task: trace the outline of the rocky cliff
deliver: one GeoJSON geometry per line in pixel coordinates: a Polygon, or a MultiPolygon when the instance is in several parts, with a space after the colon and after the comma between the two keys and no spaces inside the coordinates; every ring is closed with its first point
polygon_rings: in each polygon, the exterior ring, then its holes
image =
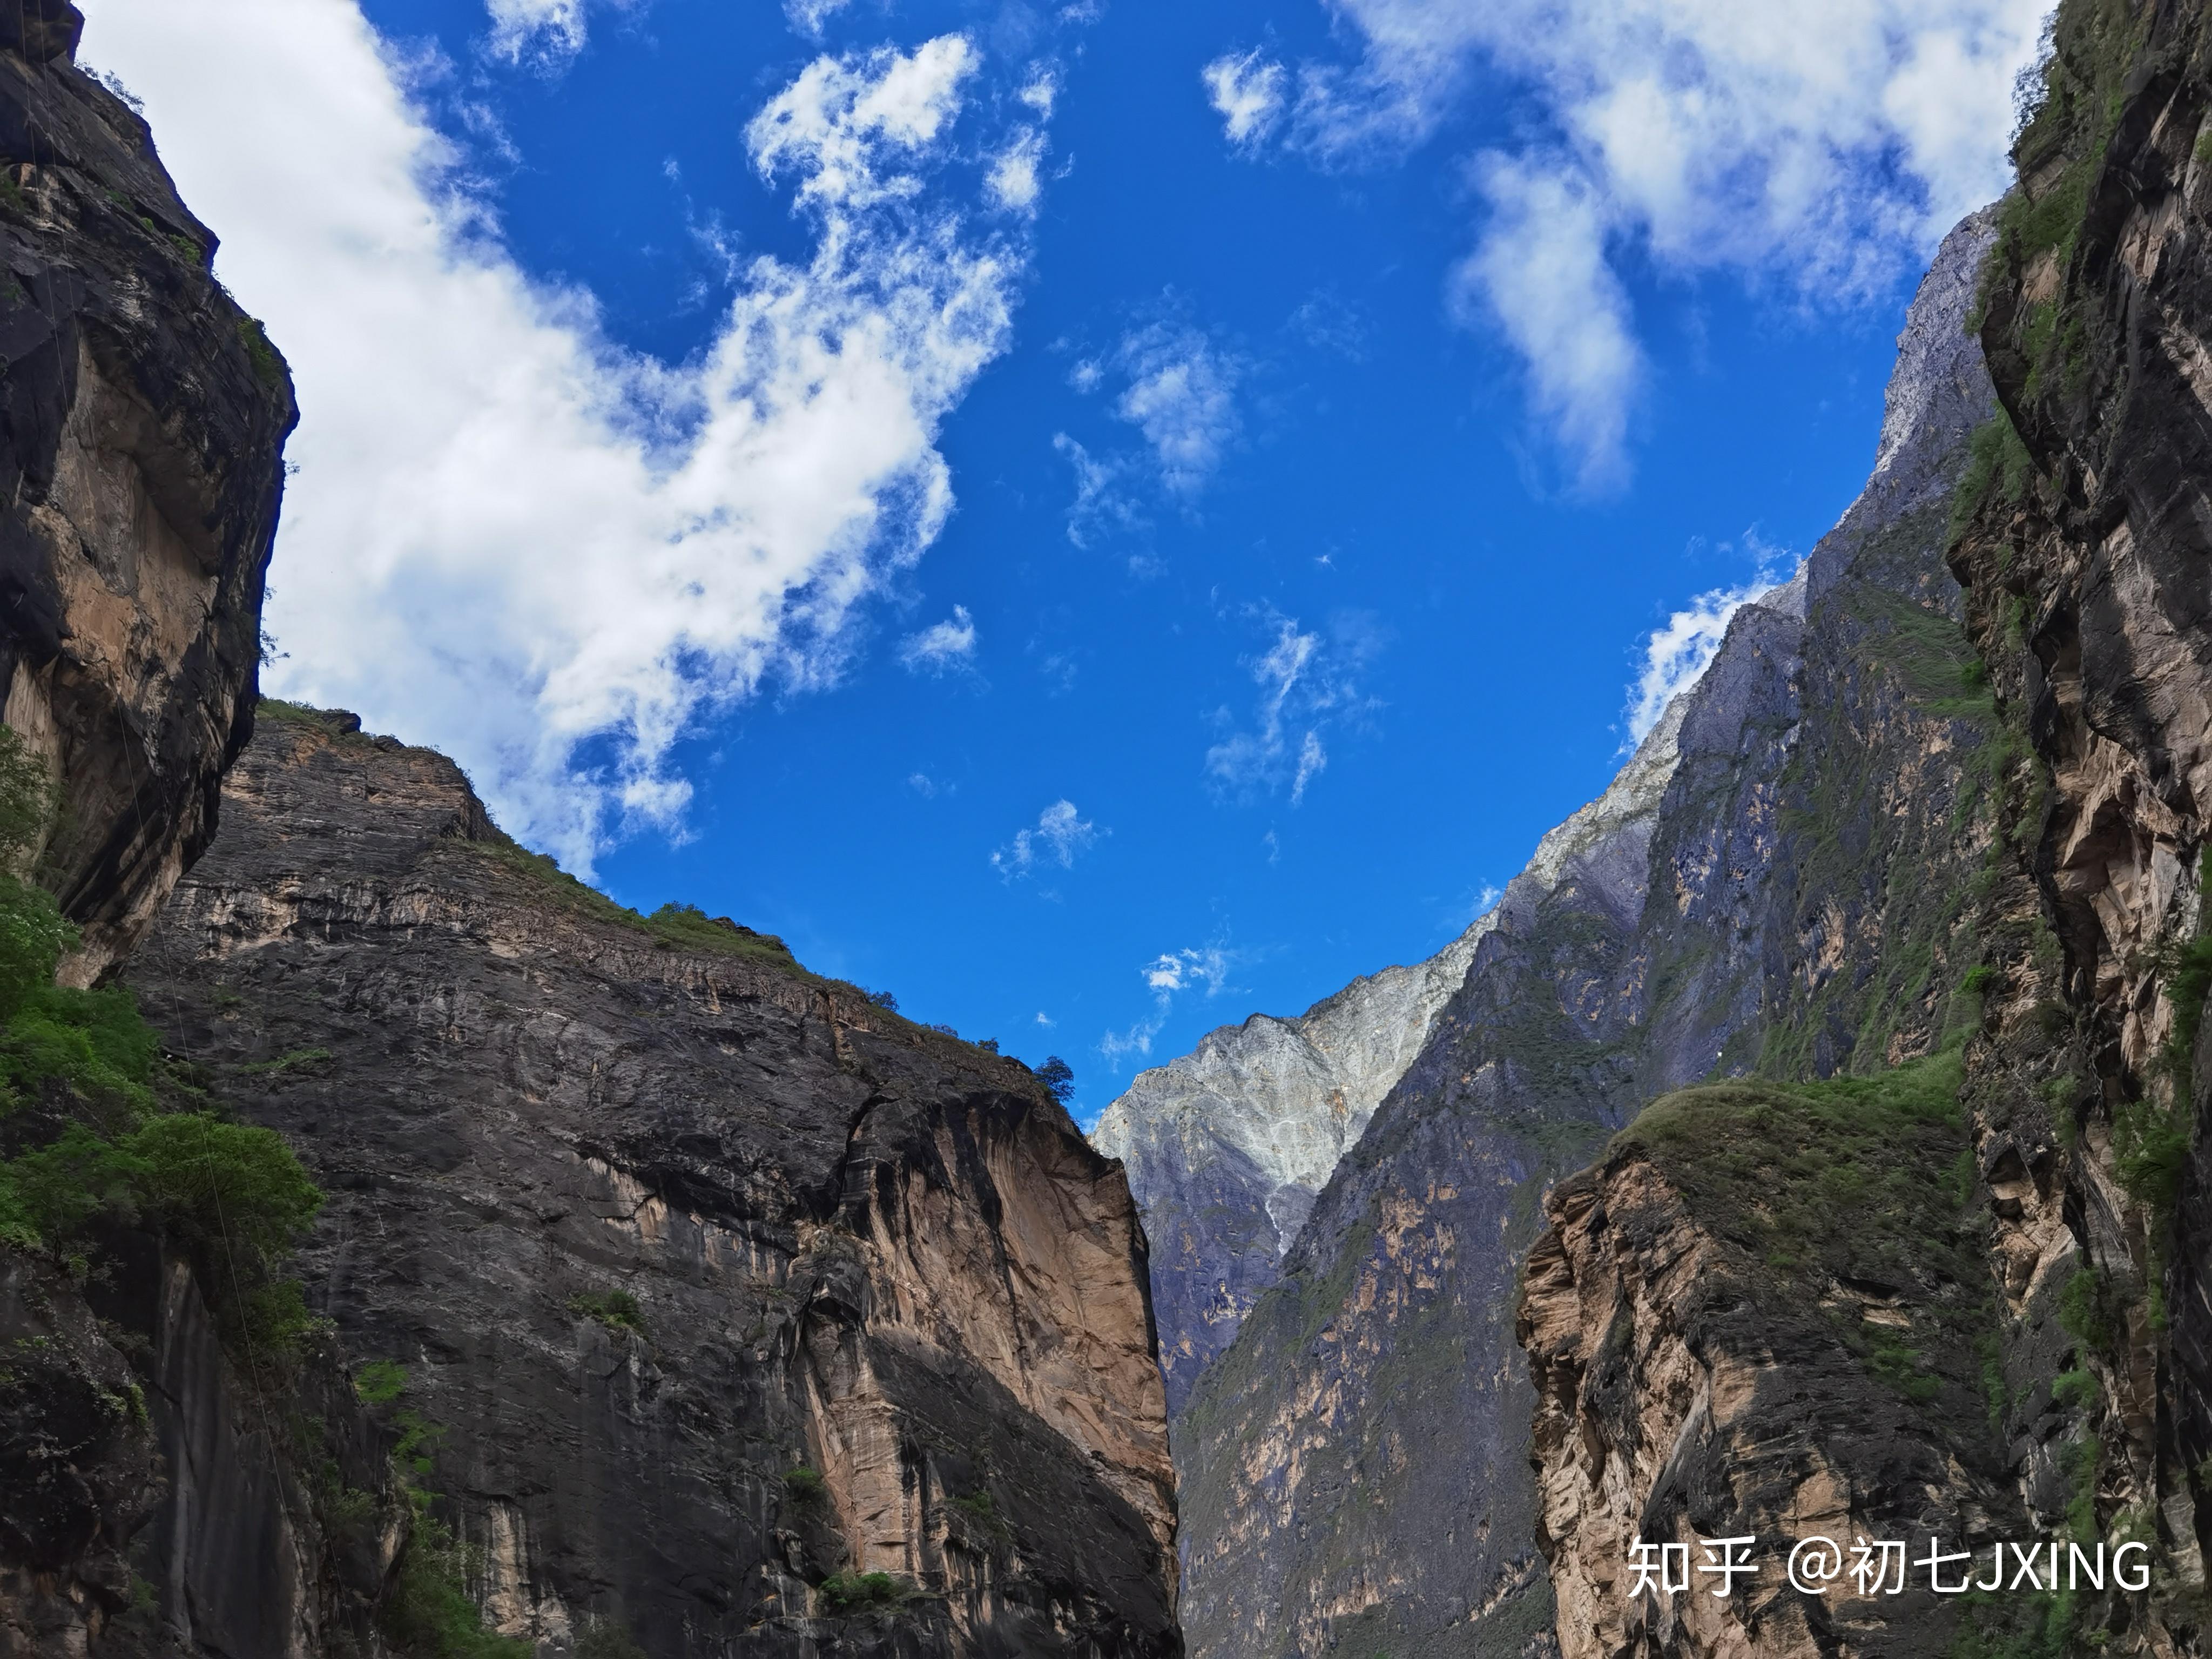
{"type": "Polygon", "coordinates": [[[1177,1425],[1186,1553],[1185,1620],[1194,1650],[1207,1655],[1313,1654],[1340,1646],[1406,1654],[1522,1654],[1552,1641],[1551,1492],[1531,1478],[1528,1426],[1536,1401],[1514,1338],[1522,1257],[1544,1224],[1539,1200],[1656,1095],[1712,1077],[1881,1066],[1934,1048],[1951,1024],[1966,935],[1960,901],[1993,830],[1989,775],[1999,730],[1943,560],[1951,495],[1990,397],[1973,343],[1960,330],[1992,226],[1983,218],[1953,234],[1912,310],[1869,488],[1791,585],[1738,614],[1716,659],[1601,801],[1560,829],[1514,884],[1422,1049],[1324,1187],[1274,1288],[1197,1385],[1177,1425]]]}
{"type": "Polygon", "coordinates": [[[1260,1014],[1206,1035],[1189,1054],[1145,1072],[1103,1112],[1091,1138],[1101,1152],[1123,1161],[1152,1243],[1151,1270],[1170,1410],[1179,1412],[1199,1374],[1232,1340],[1254,1301],[1279,1279],[1281,1263],[1337,1162],[1364,1133],[1377,1105],[1419,1053],[1439,1011],[1458,987],[1495,914],[1483,915],[1435,957],[1361,978],[1293,1018],[1260,1014]]]}
{"type": "Polygon", "coordinates": [[[2203,1652],[2212,1303],[2206,1298],[2208,1058],[2200,1036],[2212,969],[2201,890],[2212,654],[2204,576],[2212,483],[2207,220],[2212,204],[2212,68],[2203,6],[2066,1],[2056,15],[2041,101],[2015,143],[2020,184],[2000,208],[1969,325],[1984,350],[2002,406],[1976,435],[1944,537],[1993,700],[1984,859],[1963,886],[1948,875],[1971,994],[1933,1059],[1861,1081],[1881,1097],[1873,1138],[1822,1087],[1682,1096],[1654,1106],[1596,1169],[1559,1188],[1530,1267],[1523,1323],[1543,1397],[1535,1433],[1568,1654],[2203,1652]],[[1878,1530],[1983,1547],[2001,1536],[2148,1547],[2148,1588],[2080,1583],[1970,1601],[1803,1595],[1777,1587],[1678,1610],[1630,1601],[1621,1578],[1626,1538],[1878,1530]],[[1805,1410],[1853,1365],[1893,1385],[1847,1413],[1805,1410]],[[1932,1170],[1957,1159],[1948,1192],[1899,1164],[1900,1152],[1932,1170]]]}
{"type": "MultiPolygon", "coordinates": [[[[0,17],[0,690],[8,732],[0,750],[0,1654],[167,1653],[197,1630],[214,1650],[278,1654],[348,1629],[346,1575],[374,1587],[382,1565],[372,1544],[324,1554],[305,1488],[270,1461],[269,1436],[202,1290],[183,1212],[161,1213],[146,1160],[117,1161],[106,1142],[157,1109],[168,1144],[208,1124],[191,1081],[161,1068],[134,1018],[113,999],[38,989],[65,951],[64,977],[80,987],[112,969],[214,832],[219,776],[251,728],[260,605],[294,405],[282,360],[209,274],[215,239],[179,203],[139,116],[71,61],[82,18],[63,0],[26,0],[0,17]],[[95,1218],[84,1176],[116,1204],[95,1218]],[[16,879],[33,868],[61,902],[16,879]]],[[[301,1356],[291,1397],[326,1425],[329,1467],[371,1488],[386,1459],[349,1409],[342,1370],[301,1356]]],[[[251,1258],[233,1281],[266,1290],[251,1258]]]]}
{"type": "Polygon", "coordinates": [[[130,972],[168,1045],[204,1066],[247,1119],[282,1130],[329,1197],[298,1261],[311,1301],[408,1446],[412,1485],[465,1547],[469,1589],[496,1629],[558,1654],[603,1624],[658,1656],[836,1652],[1170,1655],[1177,1651],[1173,1493],[1140,1231],[1125,1182],[1023,1066],[899,1019],[850,988],[806,975],[775,940],[680,909],[639,919],[501,836],[451,762],[327,717],[274,707],[226,784],[222,836],[175,893],[130,972]]]}
{"type": "Polygon", "coordinates": [[[215,833],[220,774],[250,734],[263,586],[281,495],[280,447],[295,417],[288,377],[276,350],[210,275],[216,240],[179,202],[140,117],[70,62],[82,18],[65,0],[27,0],[0,20],[0,682],[6,723],[48,760],[63,796],[40,857],[40,872],[83,936],[66,973],[88,984],[125,955],[175,880],[215,833]]]}

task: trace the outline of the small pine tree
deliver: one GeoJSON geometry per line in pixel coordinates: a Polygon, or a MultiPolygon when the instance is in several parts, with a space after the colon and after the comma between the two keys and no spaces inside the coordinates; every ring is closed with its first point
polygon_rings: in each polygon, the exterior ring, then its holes
{"type": "Polygon", "coordinates": [[[1056,1102],[1065,1105],[1072,1097],[1073,1091],[1073,1072],[1066,1062],[1056,1054],[1048,1057],[1037,1069],[1036,1073],[1056,1102]]]}

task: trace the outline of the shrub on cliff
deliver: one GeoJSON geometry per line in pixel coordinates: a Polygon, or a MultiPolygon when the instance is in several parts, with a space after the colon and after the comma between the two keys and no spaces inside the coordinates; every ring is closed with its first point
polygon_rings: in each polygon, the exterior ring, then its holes
{"type": "Polygon", "coordinates": [[[299,1287],[280,1275],[284,1256],[318,1210],[322,1197],[283,1139],[270,1130],[231,1121],[201,1095],[161,1073],[159,1039],[124,986],[88,992],[54,984],[58,963],[77,938],[51,895],[4,867],[26,866],[42,837],[51,799],[44,771],[14,732],[0,727],[0,1133],[15,1154],[0,1159],[0,1246],[45,1252],[62,1262],[103,1222],[149,1224],[192,1258],[224,1333],[264,1359],[291,1347],[310,1323],[299,1287]]]}

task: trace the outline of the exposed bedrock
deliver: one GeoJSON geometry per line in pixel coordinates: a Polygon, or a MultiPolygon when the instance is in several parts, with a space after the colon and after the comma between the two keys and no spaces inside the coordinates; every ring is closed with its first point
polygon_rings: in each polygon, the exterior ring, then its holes
{"type": "Polygon", "coordinates": [[[179,202],[142,118],[70,61],[82,17],[61,0],[28,0],[0,20],[0,690],[6,722],[52,763],[62,804],[40,872],[85,935],[68,975],[87,984],[125,956],[176,879],[214,835],[221,774],[251,732],[264,580],[282,492],[281,447],[295,417],[289,378],[276,351],[210,275],[216,238],[179,202]]]}
{"type": "Polygon", "coordinates": [[[227,785],[222,837],[178,890],[131,972],[150,1015],[258,1121],[283,1131],[330,1196],[301,1268],[349,1360],[403,1365],[401,1407],[441,1431],[428,1486],[482,1563],[475,1591],[498,1628],[564,1652],[596,1619],[620,1625],[658,1656],[831,1652],[1176,1654],[1173,1482],[1138,1216],[1118,1166],[1096,1153],[1026,1068],[877,1009],[853,988],[805,974],[775,940],[695,915],[660,928],[619,909],[501,836],[450,761],[360,733],[350,719],[270,712],[227,785]]]}

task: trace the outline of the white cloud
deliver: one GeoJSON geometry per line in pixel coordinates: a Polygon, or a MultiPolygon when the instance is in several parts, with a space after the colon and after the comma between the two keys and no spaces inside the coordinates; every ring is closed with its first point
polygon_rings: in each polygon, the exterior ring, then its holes
{"type": "Polygon", "coordinates": [[[1027,876],[1036,866],[1051,865],[1071,869],[1077,854],[1089,847],[1100,833],[1094,823],[1082,819],[1072,802],[1062,799],[1043,808],[1036,828],[1018,830],[1010,843],[989,854],[991,866],[1008,881],[1027,876]]]}
{"type": "Polygon", "coordinates": [[[1292,805],[1299,805],[1309,786],[1328,763],[1321,729],[1334,720],[1357,719],[1378,706],[1358,688],[1356,672],[1380,645],[1371,628],[1361,617],[1339,617],[1334,641],[1301,629],[1297,620],[1263,609],[1259,613],[1273,634],[1269,647],[1246,664],[1261,692],[1251,727],[1233,730],[1205,754],[1205,772],[1217,793],[1242,799],[1286,789],[1292,805]]]}
{"type": "Polygon", "coordinates": [[[1627,296],[1605,255],[1605,208],[1573,167],[1528,161],[1494,154],[1484,157],[1479,177],[1492,213],[1479,246],[1454,272],[1453,307],[1463,319],[1485,310],[1528,365],[1529,400],[1571,460],[1583,489],[1596,490],[1621,482],[1627,470],[1626,443],[1631,411],[1644,376],[1644,357],[1635,340],[1627,296]]]}
{"type": "Polygon", "coordinates": [[[1095,457],[1084,445],[1062,432],[1054,436],[1054,449],[1069,461],[1075,475],[1076,497],[1069,509],[1066,532],[1069,540],[1079,548],[1089,548],[1098,535],[1144,529],[1145,523],[1124,483],[1125,464],[1115,457],[1095,457]]]}
{"type": "Polygon", "coordinates": [[[1200,949],[1187,949],[1161,955],[1142,970],[1148,988],[1157,993],[1171,994],[1189,988],[1202,988],[1208,997],[1218,995],[1224,986],[1231,965],[1227,951],[1216,945],[1200,949]]]}
{"type": "Polygon", "coordinates": [[[1266,58],[1256,47],[1243,55],[1226,54],[1205,65],[1200,76],[1212,108],[1224,118],[1225,137],[1233,146],[1250,149],[1266,138],[1276,125],[1285,103],[1288,73],[1279,63],[1266,58]]]}
{"type": "Polygon", "coordinates": [[[1033,111],[1040,119],[1049,119],[1055,105],[1060,87],[1057,76],[1048,70],[1036,73],[1017,94],[1018,100],[1033,111]]]}
{"type": "Polygon", "coordinates": [[[764,179],[793,170],[800,174],[798,201],[860,208],[921,193],[922,181],[914,173],[881,171],[886,151],[921,152],[934,143],[961,107],[961,87],[976,66],[976,51],[963,36],[940,36],[903,55],[887,46],[866,54],[818,58],[756,116],[747,129],[748,145],[764,179]]]}
{"type": "Polygon", "coordinates": [[[1169,1018],[1176,995],[1199,989],[1209,999],[1218,996],[1226,987],[1236,954],[1218,945],[1163,953],[1139,970],[1154,1000],[1152,1012],[1124,1030],[1105,1032],[1099,1040],[1099,1052],[1115,1073],[1124,1059],[1150,1055],[1152,1042],[1169,1018]]]}
{"type": "Polygon", "coordinates": [[[792,186],[815,240],[806,261],[753,260],[706,349],[680,368],[635,356],[606,339],[589,295],[534,282],[507,255],[482,208],[459,193],[453,157],[398,84],[386,50],[351,0],[94,0],[87,52],[141,90],[186,199],[223,234],[220,271],[292,361],[302,411],[273,573],[270,625],[290,654],[270,675],[273,691],[359,709],[373,725],[444,747],[466,767],[514,831],[582,869],[626,821],[675,819],[689,794],[669,756],[694,718],[776,677],[800,688],[835,679],[851,609],[933,541],[951,507],[948,470],[933,447],[939,423],[1006,342],[1025,250],[1002,235],[981,235],[933,191],[932,169],[976,60],[965,40],[813,63],[747,130],[756,165],[792,186]]]}
{"type": "Polygon", "coordinates": [[[926,774],[916,772],[910,775],[908,780],[909,787],[926,799],[934,799],[940,792],[940,786],[926,774]]]}
{"type": "Polygon", "coordinates": [[[1674,696],[1694,684],[1718,651],[1733,617],[1746,605],[1772,591],[1778,585],[1768,562],[1778,550],[1765,548],[1753,537],[1746,538],[1761,556],[1761,569],[1752,580],[1739,586],[1717,589],[1698,595],[1644,641],[1642,665],[1629,690],[1622,717],[1628,733],[1622,750],[1632,750],[1652,728],[1674,696]]]}
{"type": "Polygon", "coordinates": [[[527,55],[540,54],[556,60],[571,57],[581,50],[586,40],[585,0],[485,0],[492,27],[489,46],[495,54],[514,62],[527,55]]]}
{"type": "Polygon", "coordinates": [[[1859,298],[1921,260],[1954,221],[2007,188],[2013,78],[2034,56],[2045,0],[1326,0],[1361,44],[1355,63],[1301,64],[1278,124],[1285,143],[1330,167],[1382,161],[1426,139],[1472,99],[1527,94],[1535,115],[1519,149],[1485,159],[1480,170],[1489,216],[1478,252],[1461,273],[1487,302],[1464,314],[1492,316],[1530,367],[1535,410],[1590,477],[1613,471],[1618,442],[1605,413],[1606,398],[1635,390],[1627,315],[1605,267],[1630,246],[1674,275],[1721,271],[1827,303],[1859,298]],[[1538,304],[1531,270],[1565,271],[1577,279],[1575,297],[1596,300],[1594,345],[1538,304]],[[1532,210],[1545,196],[1568,210],[1559,222],[1532,210]]]}
{"type": "Polygon", "coordinates": [[[784,10],[787,21],[793,30],[810,39],[819,39],[828,19],[846,8],[851,0],[785,0],[784,10]]]}
{"type": "Polygon", "coordinates": [[[1153,452],[1162,481],[1171,493],[1188,497],[1197,494],[1210,479],[1240,424],[1233,397],[1241,365],[1218,350],[1200,330],[1160,323],[1125,335],[1116,354],[1116,362],[1130,380],[1115,408],[1118,417],[1139,428],[1153,452]]]}
{"type": "Polygon", "coordinates": [[[1035,1016],[1035,1024],[1041,1027],[1048,1029],[1056,1026],[1056,1022],[1051,1018],[1042,1011],[1038,1011],[1035,1016]]]}
{"type": "Polygon", "coordinates": [[[952,617],[902,639],[897,651],[898,659],[910,672],[941,675],[950,670],[971,667],[978,641],[977,631],[969,614],[963,606],[955,605],[952,617]]]}
{"type": "Polygon", "coordinates": [[[1007,211],[1027,212],[1034,207],[1042,191],[1039,168],[1047,146],[1042,134],[1025,126],[1016,132],[1011,143],[992,163],[986,178],[987,189],[994,204],[1007,211]]]}

